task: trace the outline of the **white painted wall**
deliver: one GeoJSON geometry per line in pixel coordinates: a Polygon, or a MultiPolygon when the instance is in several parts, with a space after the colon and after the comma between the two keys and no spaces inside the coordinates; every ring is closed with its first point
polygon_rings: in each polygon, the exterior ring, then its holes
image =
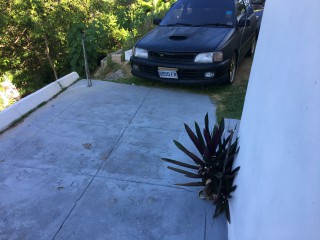
{"type": "Polygon", "coordinates": [[[238,188],[231,202],[231,224],[228,229],[229,240],[313,240],[320,239],[320,25],[320,0],[297,1],[287,0],[267,0],[260,36],[250,78],[240,129],[240,151],[236,164],[242,166],[236,181],[238,188]]]}

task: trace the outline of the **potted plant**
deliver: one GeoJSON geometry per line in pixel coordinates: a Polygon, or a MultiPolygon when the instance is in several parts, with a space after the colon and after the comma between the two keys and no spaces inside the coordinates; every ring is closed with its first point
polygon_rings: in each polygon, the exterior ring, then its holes
{"type": "Polygon", "coordinates": [[[237,186],[233,184],[234,179],[240,168],[240,167],[233,168],[233,164],[236,156],[239,150],[238,143],[238,137],[233,141],[235,129],[228,131],[225,130],[224,119],[222,119],[219,125],[215,125],[212,131],[210,131],[208,114],[205,115],[205,126],[202,132],[199,126],[195,121],[195,133],[186,123],[185,126],[186,132],[197,149],[200,154],[197,155],[185,148],[182,144],[175,140],[174,143],[180,150],[193,160],[194,164],[189,164],[171,159],[167,158],[161,158],[165,161],[182,167],[186,169],[184,169],[168,166],[169,169],[179,173],[183,174],[187,177],[200,180],[197,181],[175,184],[179,186],[199,186],[203,187],[199,193],[199,197],[212,201],[215,206],[214,218],[224,212],[229,223],[230,223],[229,199],[231,198],[231,193],[235,191],[237,186]]]}

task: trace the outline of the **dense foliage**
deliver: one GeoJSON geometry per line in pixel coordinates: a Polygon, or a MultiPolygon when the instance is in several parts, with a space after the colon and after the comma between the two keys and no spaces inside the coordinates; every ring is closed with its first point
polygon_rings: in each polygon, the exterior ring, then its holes
{"type": "Polygon", "coordinates": [[[82,33],[86,35],[85,40],[90,70],[94,70],[99,60],[109,52],[121,48],[131,48],[136,39],[152,28],[152,18],[161,17],[175,0],[0,0],[1,9],[0,16],[0,81],[6,73],[13,75],[13,81],[22,94],[28,94],[38,89],[71,71],[77,71],[81,76],[84,71],[82,49],[81,45],[82,33]]]}

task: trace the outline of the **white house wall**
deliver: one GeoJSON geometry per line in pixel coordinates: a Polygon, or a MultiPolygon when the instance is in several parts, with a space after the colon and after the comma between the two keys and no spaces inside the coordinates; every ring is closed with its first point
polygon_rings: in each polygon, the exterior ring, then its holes
{"type": "Polygon", "coordinates": [[[228,227],[229,240],[311,240],[320,239],[320,25],[320,0],[297,1],[287,0],[267,0],[260,35],[249,82],[240,129],[240,151],[236,163],[242,167],[236,180],[238,187],[231,202],[231,223],[228,227]]]}

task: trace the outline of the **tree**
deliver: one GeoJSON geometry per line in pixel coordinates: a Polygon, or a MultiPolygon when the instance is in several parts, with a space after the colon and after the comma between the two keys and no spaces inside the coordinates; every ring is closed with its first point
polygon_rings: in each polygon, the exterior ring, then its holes
{"type": "Polygon", "coordinates": [[[81,32],[85,33],[87,54],[91,71],[95,68],[99,59],[106,56],[109,52],[125,46],[132,47],[133,43],[153,27],[151,18],[162,16],[174,1],[154,0],[38,0],[2,0],[0,4],[1,8],[0,21],[0,79],[7,71],[13,75],[13,81],[23,95],[31,93],[74,69],[81,75],[84,73],[81,40],[81,32]]]}

